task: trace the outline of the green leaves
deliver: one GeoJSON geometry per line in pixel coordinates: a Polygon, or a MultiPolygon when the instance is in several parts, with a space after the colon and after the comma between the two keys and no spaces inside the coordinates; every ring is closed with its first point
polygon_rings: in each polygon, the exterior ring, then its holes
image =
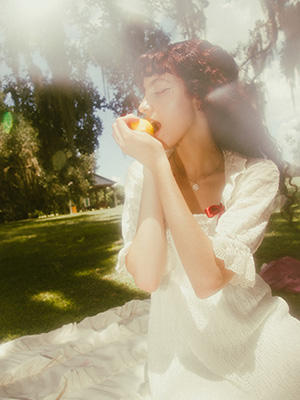
{"type": "Polygon", "coordinates": [[[13,126],[13,118],[12,114],[8,111],[6,111],[2,119],[2,123],[3,129],[5,133],[9,133],[11,130],[13,126]]]}

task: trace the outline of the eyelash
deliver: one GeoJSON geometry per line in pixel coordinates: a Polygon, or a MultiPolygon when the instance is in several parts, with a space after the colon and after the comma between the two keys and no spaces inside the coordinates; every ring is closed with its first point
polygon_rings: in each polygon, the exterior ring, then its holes
{"type": "Polygon", "coordinates": [[[168,88],[166,88],[160,91],[154,92],[154,94],[158,96],[162,94],[166,91],[170,89],[168,88]]]}

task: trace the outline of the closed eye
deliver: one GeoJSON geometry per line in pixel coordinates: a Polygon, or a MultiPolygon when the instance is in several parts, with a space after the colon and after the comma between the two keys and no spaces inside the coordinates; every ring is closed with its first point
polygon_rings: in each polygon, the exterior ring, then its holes
{"type": "Polygon", "coordinates": [[[154,92],[154,94],[158,96],[164,93],[171,88],[166,88],[164,89],[163,89],[159,91],[154,92]]]}

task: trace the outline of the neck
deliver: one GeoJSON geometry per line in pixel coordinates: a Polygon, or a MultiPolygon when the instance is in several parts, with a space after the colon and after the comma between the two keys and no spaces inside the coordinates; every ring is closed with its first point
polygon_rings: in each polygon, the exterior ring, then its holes
{"type": "Polygon", "coordinates": [[[196,181],[208,175],[213,171],[218,168],[223,157],[222,151],[215,143],[208,128],[206,130],[202,130],[200,136],[198,131],[196,135],[190,135],[186,137],[176,146],[175,151],[176,164],[186,175],[189,178],[196,181]]]}

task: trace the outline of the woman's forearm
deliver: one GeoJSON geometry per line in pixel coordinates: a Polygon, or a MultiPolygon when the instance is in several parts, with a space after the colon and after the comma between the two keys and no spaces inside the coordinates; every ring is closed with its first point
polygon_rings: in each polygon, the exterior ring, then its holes
{"type": "Polygon", "coordinates": [[[137,232],[131,245],[126,260],[126,265],[128,270],[134,278],[137,285],[142,289],[148,292],[152,292],[158,288],[165,266],[166,252],[166,241],[164,223],[164,217],[156,183],[153,176],[152,172],[144,166],[144,179],[137,232]]]}
{"type": "Polygon", "coordinates": [[[223,261],[216,258],[213,249],[212,241],[210,239],[201,228],[190,211],[178,187],[171,170],[169,162],[162,157],[160,161],[153,170],[162,207],[167,223],[172,235],[177,251],[191,283],[197,296],[203,298],[208,297],[220,290],[232,277],[232,272],[225,269],[223,261]]]}

